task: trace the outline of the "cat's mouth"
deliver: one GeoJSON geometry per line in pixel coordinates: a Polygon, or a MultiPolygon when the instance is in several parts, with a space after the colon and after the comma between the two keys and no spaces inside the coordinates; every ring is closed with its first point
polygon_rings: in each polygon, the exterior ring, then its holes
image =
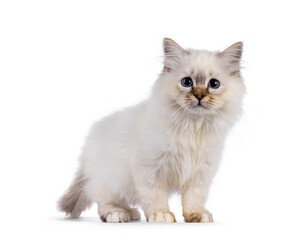
{"type": "Polygon", "coordinates": [[[200,108],[203,109],[208,109],[206,105],[205,107],[205,104],[201,103],[201,101],[199,101],[198,104],[194,105],[193,108],[200,109],[200,108]]]}
{"type": "Polygon", "coordinates": [[[196,106],[197,107],[207,108],[201,103],[201,102],[200,100],[196,106]]]}
{"type": "Polygon", "coordinates": [[[208,114],[209,110],[208,112],[209,108],[208,107],[201,103],[201,104],[192,105],[189,107],[187,107],[188,112],[193,115],[197,114],[196,115],[208,114]]]}

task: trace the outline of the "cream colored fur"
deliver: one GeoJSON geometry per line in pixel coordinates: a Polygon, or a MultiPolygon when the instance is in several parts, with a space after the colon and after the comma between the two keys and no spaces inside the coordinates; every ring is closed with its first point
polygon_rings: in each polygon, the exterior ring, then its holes
{"type": "Polygon", "coordinates": [[[131,206],[141,206],[148,221],[153,222],[175,222],[174,214],[169,211],[168,198],[171,193],[177,192],[182,195],[183,214],[186,222],[212,222],[212,216],[205,208],[205,204],[211,183],[218,167],[227,133],[241,113],[241,106],[245,88],[240,72],[240,60],[242,52],[242,43],[237,43],[222,52],[212,52],[189,49],[185,50],[170,39],[164,39],[164,69],[155,84],[150,98],[137,105],[115,113],[98,122],[93,126],[87,139],[80,158],[80,172],[82,176],[78,179],[84,179],[84,188],[78,188],[77,198],[72,195],[73,201],[68,198],[76,183],[72,185],[71,189],[59,202],[60,209],[73,217],[78,217],[87,206],[75,209],[67,203],[70,202],[76,206],[81,206],[81,202],[76,205],[74,200],[98,203],[100,219],[110,222],[125,222],[131,220],[138,220],[141,214],[131,206]],[[193,88],[188,88],[181,86],[181,79],[188,76],[193,79],[193,88]],[[222,85],[217,89],[208,89],[208,81],[212,78],[218,79],[222,85]],[[202,106],[197,106],[198,100],[192,93],[199,91],[208,94],[201,101],[202,106]]]}

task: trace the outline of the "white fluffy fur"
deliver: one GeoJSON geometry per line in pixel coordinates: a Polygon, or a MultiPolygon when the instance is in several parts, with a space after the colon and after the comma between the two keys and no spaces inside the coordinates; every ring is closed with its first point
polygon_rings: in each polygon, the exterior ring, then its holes
{"type": "MultiPolygon", "coordinates": [[[[242,44],[238,43],[222,52],[211,52],[188,49],[184,50],[172,40],[165,38],[164,43],[165,57],[164,70],[156,81],[150,98],[137,105],[115,113],[96,123],[92,128],[85,144],[80,160],[80,172],[86,180],[83,191],[76,195],[76,183],[72,184],[73,198],[83,198],[98,204],[100,217],[105,221],[120,222],[139,219],[139,213],[130,207],[137,205],[141,206],[148,221],[155,222],[171,222],[175,221],[174,215],[168,209],[168,196],[175,191],[182,194],[183,215],[186,221],[205,222],[212,222],[211,214],[204,208],[210,185],[218,167],[227,133],[241,112],[241,104],[245,89],[239,70],[239,65],[242,49],[242,44]],[[212,78],[217,78],[222,84],[217,90],[210,89],[211,94],[214,98],[214,106],[204,102],[202,107],[195,107],[195,99],[191,95],[187,102],[186,96],[190,90],[181,85],[181,78],[191,76],[194,82],[194,89],[198,86],[195,80],[200,74],[202,78],[202,87],[207,88],[208,81],[212,78]]],[[[60,203],[61,209],[76,217],[86,208],[77,209],[77,215],[71,210],[65,210],[69,199],[62,199],[60,203]]]]}

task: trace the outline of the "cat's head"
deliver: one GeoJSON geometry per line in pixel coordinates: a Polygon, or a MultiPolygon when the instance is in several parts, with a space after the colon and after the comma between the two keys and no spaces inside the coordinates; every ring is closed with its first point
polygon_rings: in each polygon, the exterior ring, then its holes
{"type": "Polygon", "coordinates": [[[182,110],[186,113],[196,115],[204,115],[217,114],[226,111],[235,110],[235,108],[239,108],[245,91],[245,87],[240,72],[240,63],[242,54],[243,44],[239,41],[221,52],[212,52],[200,50],[188,49],[184,49],[171,39],[165,38],[163,42],[164,48],[164,66],[163,71],[158,80],[154,90],[156,91],[163,102],[168,104],[176,110],[182,110]]]}

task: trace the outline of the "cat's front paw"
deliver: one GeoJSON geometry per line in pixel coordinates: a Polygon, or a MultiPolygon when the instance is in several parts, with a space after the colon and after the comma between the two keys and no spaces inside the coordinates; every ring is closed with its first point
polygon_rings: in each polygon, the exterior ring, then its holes
{"type": "Polygon", "coordinates": [[[149,216],[148,218],[148,222],[151,223],[171,223],[176,222],[175,217],[173,213],[168,211],[164,212],[160,211],[161,212],[157,212],[154,214],[149,216]]]}
{"type": "Polygon", "coordinates": [[[201,210],[203,211],[189,213],[185,213],[183,214],[185,222],[194,222],[209,223],[213,222],[212,214],[207,210],[205,209],[201,210]]]}

